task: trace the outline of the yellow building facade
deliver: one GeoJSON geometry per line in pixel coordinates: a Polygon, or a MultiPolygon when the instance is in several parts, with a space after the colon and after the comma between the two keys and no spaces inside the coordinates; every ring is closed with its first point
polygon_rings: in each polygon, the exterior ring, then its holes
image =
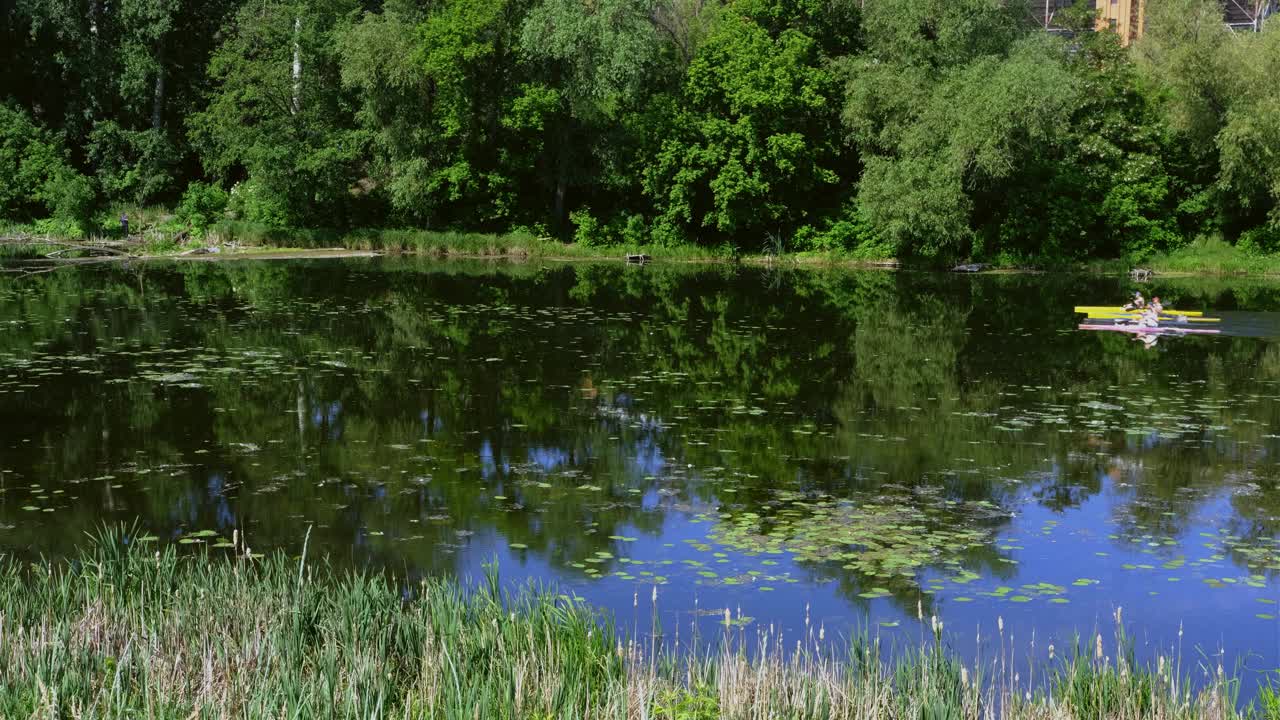
{"type": "Polygon", "coordinates": [[[1145,10],[1146,0],[1097,0],[1096,9],[1097,25],[1099,30],[1110,30],[1116,32],[1121,38],[1122,44],[1127,46],[1134,40],[1141,36],[1145,27],[1145,10]]]}

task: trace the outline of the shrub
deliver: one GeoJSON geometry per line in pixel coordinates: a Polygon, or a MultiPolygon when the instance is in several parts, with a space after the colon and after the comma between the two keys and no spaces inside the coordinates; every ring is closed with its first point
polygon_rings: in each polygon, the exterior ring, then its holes
{"type": "Polygon", "coordinates": [[[202,238],[207,229],[222,219],[226,212],[229,201],[229,194],[218,186],[193,181],[188,187],[177,210],[178,219],[190,227],[193,236],[202,238]]]}
{"type": "Polygon", "coordinates": [[[1280,226],[1264,225],[1242,233],[1236,244],[1240,250],[1251,255],[1259,256],[1274,253],[1280,250],[1280,226]]]}
{"type": "Polygon", "coordinates": [[[29,219],[51,214],[80,223],[86,223],[95,198],[94,188],[89,179],[75,171],[66,161],[66,150],[57,137],[40,127],[25,112],[0,105],[0,216],[12,219],[29,219]]]}
{"type": "Polygon", "coordinates": [[[587,247],[598,246],[610,244],[604,227],[597,218],[593,216],[588,207],[570,212],[570,221],[575,227],[573,238],[575,243],[587,247]]]}
{"type": "Polygon", "coordinates": [[[265,190],[259,183],[251,179],[236,184],[231,188],[228,199],[227,211],[234,219],[265,226],[274,229],[286,229],[289,225],[289,213],[285,200],[265,190]]]}

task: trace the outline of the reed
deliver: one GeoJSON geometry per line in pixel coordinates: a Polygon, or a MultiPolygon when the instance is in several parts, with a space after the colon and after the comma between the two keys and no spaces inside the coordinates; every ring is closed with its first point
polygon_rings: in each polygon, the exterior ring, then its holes
{"type": "Polygon", "coordinates": [[[652,594],[650,626],[619,634],[612,623],[579,600],[533,585],[504,592],[494,569],[473,586],[439,578],[403,583],[384,575],[342,571],[307,557],[255,556],[238,541],[228,555],[190,554],[125,542],[136,534],[122,529],[102,533],[74,559],[23,564],[8,558],[0,563],[0,718],[593,718],[642,719],[887,718],[1105,718],[1232,718],[1263,714],[1269,705],[1236,710],[1233,677],[1213,673],[1196,687],[1171,664],[1141,669],[1124,652],[1123,632],[1109,642],[1114,658],[1084,640],[1065,657],[1047,661],[1037,677],[1000,627],[998,657],[969,667],[946,648],[940,623],[924,624],[919,643],[896,651],[870,635],[835,644],[821,627],[791,639],[771,627],[747,628],[727,610],[722,634],[693,640],[658,639],[658,592],[652,594]]]}

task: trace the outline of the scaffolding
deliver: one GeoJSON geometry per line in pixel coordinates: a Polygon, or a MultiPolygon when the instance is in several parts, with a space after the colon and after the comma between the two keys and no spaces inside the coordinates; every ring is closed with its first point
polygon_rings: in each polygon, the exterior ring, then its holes
{"type": "MultiPolygon", "coordinates": [[[[1086,0],[1096,14],[1096,29],[1113,31],[1120,35],[1122,44],[1127,45],[1142,35],[1145,29],[1147,0],[1086,0]]],[[[1218,0],[1222,6],[1224,23],[1233,30],[1258,32],[1269,18],[1280,15],[1280,0],[1218,0]]],[[[1056,21],[1056,15],[1063,9],[1072,5],[1075,0],[1029,0],[1027,6],[1032,20],[1048,32],[1062,33],[1066,30],[1056,21]]]]}
{"type": "Polygon", "coordinates": [[[1224,14],[1226,23],[1232,30],[1257,32],[1261,30],[1263,23],[1271,16],[1280,11],[1280,3],[1275,0],[1224,0],[1224,14]]]}

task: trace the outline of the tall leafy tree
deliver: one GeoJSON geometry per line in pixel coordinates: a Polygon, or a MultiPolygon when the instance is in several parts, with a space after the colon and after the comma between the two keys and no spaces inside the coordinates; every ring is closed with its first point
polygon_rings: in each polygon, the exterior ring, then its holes
{"type": "Polygon", "coordinates": [[[644,173],[644,190],[655,206],[657,238],[672,242],[687,239],[716,242],[742,235],[761,241],[765,233],[787,236],[811,210],[830,204],[840,180],[839,86],[817,41],[804,33],[788,27],[773,37],[768,28],[730,6],[704,41],[689,66],[680,93],[658,102],[651,125],[653,154],[644,173]]]}
{"type": "Polygon", "coordinates": [[[341,87],[336,40],[344,22],[359,8],[354,0],[270,0],[243,6],[228,29],[228,37],[209,62],[209,73],[215,85],[207,108],[191,117],[190,125],[207,170],[227,182],[244,183],[233,192],[233,206],[250,219],[278,226],[351,225],[359,220],[355,202],[370,136],[355,124],[355,105],[341,87]]]}
{"type": "Polygon", "coordinates": [[[569,186],[589,186],[594,180],[598,190],[637,190],[629,161],[627,117],[639,111],[639,98],[646,92],[660,87],[671,74],[659,62],[661,45],[650,0],[546,0],[532,9],[522,27],[521,48],[536,70],[536,79],[525,86],[509,123],[514,127],[535,128],[543,134],[538,146],[542,157],[534,162],[543,185],[551,188],[551,214],[556,223],[564,222],[569,186]]]}

